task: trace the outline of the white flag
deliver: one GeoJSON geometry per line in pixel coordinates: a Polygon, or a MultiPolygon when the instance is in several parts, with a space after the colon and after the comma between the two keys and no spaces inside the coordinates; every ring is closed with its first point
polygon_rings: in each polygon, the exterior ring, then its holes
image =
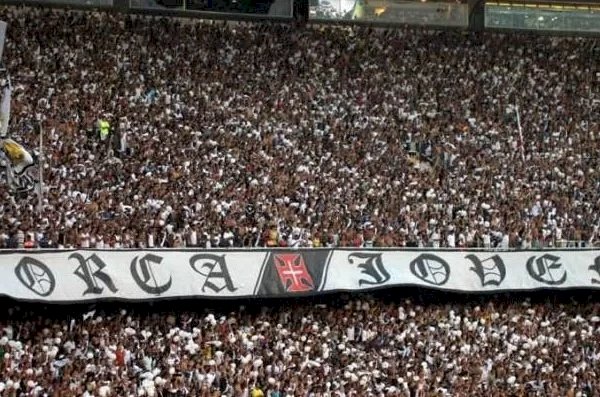
{"type": "Polygon", "coordinates": [[[9,84],[4,89],[2,97],[2,101],[0,104],[0,138],[5,138],[7,135],[10,116],[10,107],[12,88],[9,84]]]}
{"type": "Polygon", "coordinates": [[[2,58],[5,40],[7,27],[7,23],[3,21],[0,21],[0,61],[2,61],[2,58]]]}
{"type": "Polygon", "coordinates": [[[96,311],[97,310],[93,310],[89,312],[84,314],[83,316],[83,320],[84,322],[89,319],[93,317],[95,315],[96,311]]]}

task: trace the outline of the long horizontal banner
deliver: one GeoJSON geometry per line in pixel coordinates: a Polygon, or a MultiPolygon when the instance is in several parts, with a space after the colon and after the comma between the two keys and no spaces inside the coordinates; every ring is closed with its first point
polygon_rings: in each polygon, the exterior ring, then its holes
{"type": "Polygon", "coordinates": [[[147,300],[182,297],[230,298],[243,297],[269,297],[316,294],[337,291],[351,291],[400,286],[419,286],[437,289],[467,292],[577,288],[600,288],[600,250],[528,251],[501,252],[491,251],[354,250],[340,249],[310,249],[306,250],[147,250],[143,251],[123,250],[11,251],[0,252],[0,294],[17,299],[56,302],[77,302],[108,299],[127,300],[147,300]]]}

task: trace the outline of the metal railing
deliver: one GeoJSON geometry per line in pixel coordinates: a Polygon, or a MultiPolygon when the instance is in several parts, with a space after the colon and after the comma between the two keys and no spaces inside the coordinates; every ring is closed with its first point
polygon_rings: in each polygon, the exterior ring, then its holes
{"type": "Polygon", "coordinates": [[[457,247],[453,248],[443,247],[434,248],[429,246],[421,247],[352,247],[348,246],[330,247],[231,247],[224,248],[222,247],[213,247],[209,248],[198,246],[168,247],[158,247],[112,248],[108,247],[100,248],[88,247],[90,248],[84,248],[72,246],[65,247],[39,248],[40,247],[32,248],[19,247],[13,248],[0,248],[0,253],[19,251],[61,251],[84,250],[117,251],[131,251],[140,250],[149,251],[172,250],[177,251],[200,250],[223,251],[223,252],[239,250],[253,251],[292,250],[326,250],[333,249],[345,251],[346,250],[352,251],[357,249],[371,251],[420,251],[463,252],[468,251],[479,252],[483,251],[488,252],[508,252],[531,251],[543,251],[580,250],[584,251],[597,250],[600,246],[581,240],[563,240],[551,246],[546,246],[540,245],[529,248],[511,247],[457,247]]]}

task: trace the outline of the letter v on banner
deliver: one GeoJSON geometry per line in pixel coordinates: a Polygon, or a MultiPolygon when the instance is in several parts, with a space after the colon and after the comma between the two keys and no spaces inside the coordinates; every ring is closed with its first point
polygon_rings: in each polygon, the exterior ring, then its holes
{"type": "Polygon", "coordinates": [[[469,269],[478,275],[482,287],[491,286],[499,287],[505,279],[506,273],[506,267],[502,259],[499,255],[494,255],[482,260],[477,255],[471,254],[464,257],[473,263],[473,267],[469,269]]]}

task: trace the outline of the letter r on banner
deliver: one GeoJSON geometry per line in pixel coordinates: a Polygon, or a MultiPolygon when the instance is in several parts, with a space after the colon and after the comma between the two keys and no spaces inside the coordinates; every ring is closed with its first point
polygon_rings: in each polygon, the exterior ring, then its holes
{"type": "Polygon", "coordinates": [[[80,253],[75,253],[69,256],[69,259],[76,259],[79,263],[79,265],[74,272],[74,274],[81,278],[86,283],[87,288],[82,294],[85,295],[90,293],[95,294],[100,294],[104,291],[104,287],[99,284],[99,282],[103,283],[112,293],[116,293],[118,290],[111,278],[108,274],[102,271],[107,265],[95,254],[94,254],[85,259],[80,253]]]}

